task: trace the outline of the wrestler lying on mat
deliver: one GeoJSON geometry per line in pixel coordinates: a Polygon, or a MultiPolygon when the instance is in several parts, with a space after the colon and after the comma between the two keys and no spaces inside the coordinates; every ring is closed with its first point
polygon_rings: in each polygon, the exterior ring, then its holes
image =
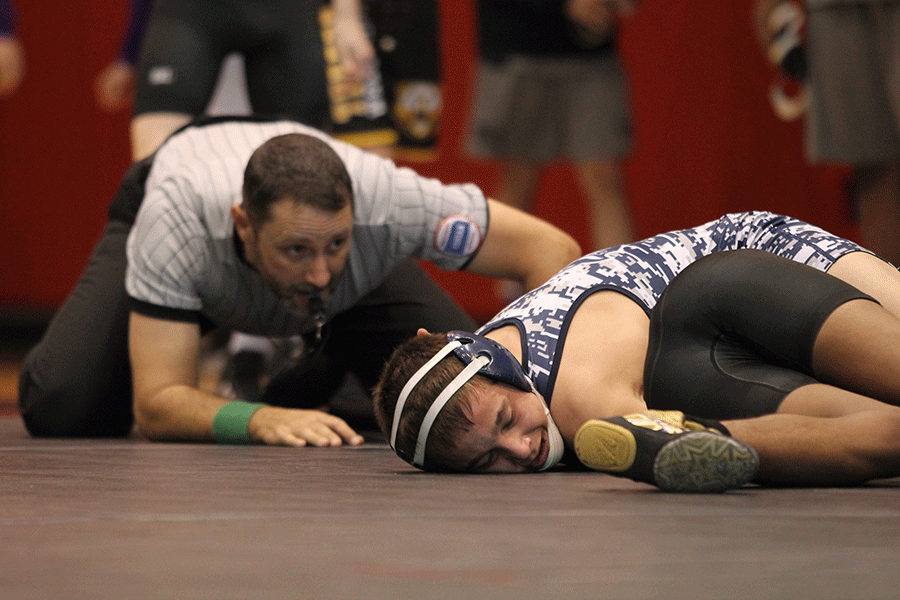
{"type": "Polygon", "coordinates": [[[566,267],[544,285],[510,304],[475,334],[457,332],[419,335],[398,348],[385,369],[375,394],[376,413],[393,449],[405,460],[426,471],[537,472],[563,461],[649,483],[667,491],[702,492],[724,491],[750,483],[785,485],[847,485],[900,474],[900,272],[852,242],[795,219],[764,212],[730,214],[704,225],[589,254],[566,267]]]}

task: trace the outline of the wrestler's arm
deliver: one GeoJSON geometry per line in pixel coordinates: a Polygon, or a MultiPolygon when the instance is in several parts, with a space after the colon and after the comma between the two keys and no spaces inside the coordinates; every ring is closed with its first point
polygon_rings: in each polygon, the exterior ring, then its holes
{"type": "Polygon", "coordinates": [[[541,285],[565,266],[581,255],[579,244],[568,234],[548,222],[488,198],[490,219],[486,236],[481,248],[465,270],[489,277],[515,279],[521,282],[527,291],[541,285]]]}
{"type": "MultiPolygon", "coordinates": [[[[229,401],[198,389],[198,365],[201,335],[197,323],[159,319],[133,312],[130,319],[129,346],[133,377],[135,419],[139,430],[150,439],[164,441],[210,441],[214,439],[212,426],[216,413],[229,401]]],[[[343,443],[358,444],[364,441],[343,420],[318,410],[290,409],[266,406],[254,412],[247,429],[252,442],[277,445],[304,446],[308,444],[319,446],[334,446],[343,443]]]]}
{"type": "Polygon", "coordinates": [[[579,306],[569,328],[559,365],[551,405],[552,415],[566,443],[572,445],[575,434],[581,425],[591,419],[599,419],[639,412],[647,408],[643,398],[643,369],[649,335],[649,319],[638,304],[625,295],[612,291],[601,291],[592,295],[579,306]]]}

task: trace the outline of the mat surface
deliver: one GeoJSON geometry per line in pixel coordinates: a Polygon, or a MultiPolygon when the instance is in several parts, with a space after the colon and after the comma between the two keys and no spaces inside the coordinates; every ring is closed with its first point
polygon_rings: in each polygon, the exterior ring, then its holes
{"type": "Polygon", "coordinates": [[[182,599],[511,598],[522,599],[573,598],[812,599],[882,599],[898,597],[900,553],[900,478],[851,489],[744,489],[720,495],[671,495],[641,484],[594,473],[551,473],[517,476],[428,475],[406,466],[381,442],[355,448],[303,449],[152,443],[141,440],[31,440],[17,418],[0,418],[0,587],[3,599],[177,598],[182,599]]]}

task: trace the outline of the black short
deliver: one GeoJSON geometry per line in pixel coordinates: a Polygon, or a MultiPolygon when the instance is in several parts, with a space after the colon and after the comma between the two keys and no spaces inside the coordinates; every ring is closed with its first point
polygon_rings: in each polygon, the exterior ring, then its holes
{"type": "Polygon", "coordinates": [[[694,416],[723,419],[752,417],[775,412],[787,394],[804,385],[817,382],[812,366],[812,352],[817,334],[828,316],[840,305],[854,299],[874,299],[846,283],[811,267],[756,249],[714,253],[690,265],[672,281],[661,296],[651,315],[650,339],[644,372],[645,399],[651,409],[677,409],[694,416]]]}
{"type": "Polygon", "coordinates": [[[155,112],[170,112],[199,115],[204,112],[213,94],[223,59],[232,52],[242,53],[244,60],[247,93],[254,113],[289,116],[314,127],[325,128],[329,106],[318,16],[321,0],[237,0],[229,3],[216,0],[154,0],[137,68],[134,111],[136,115],[155,112]]]}

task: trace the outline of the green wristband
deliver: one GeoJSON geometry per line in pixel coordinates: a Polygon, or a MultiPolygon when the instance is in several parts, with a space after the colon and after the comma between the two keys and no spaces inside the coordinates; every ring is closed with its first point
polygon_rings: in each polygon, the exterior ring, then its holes
{"type": "Polygon", "coordinates": [[[251,418],[256,411],[265,406],[265,404],[240,401],[234,401],[225,405],[216,413],[213,423],[213,435],[216,442],[222,444],[251,444],[248,428],[251,418]]]}

